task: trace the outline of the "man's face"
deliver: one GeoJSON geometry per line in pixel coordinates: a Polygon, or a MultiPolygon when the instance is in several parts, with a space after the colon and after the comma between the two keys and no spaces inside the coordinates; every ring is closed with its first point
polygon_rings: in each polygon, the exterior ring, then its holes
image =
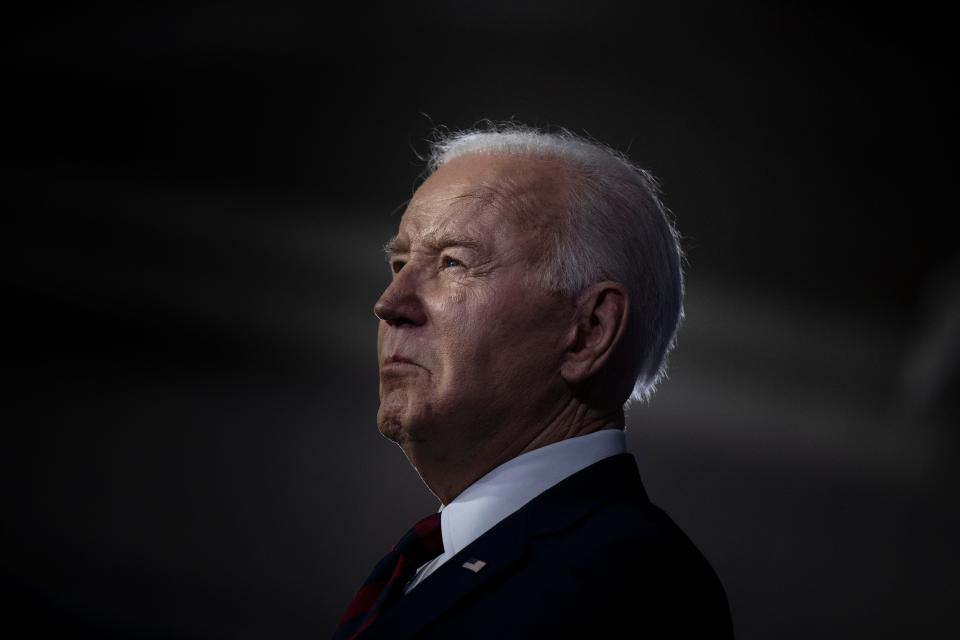
{"type": "Polygon", "coordinates": [[[559,370],[562,340],[572,308],[566,300],[526,284],[542,248],[535,227],[516,224],[508,198],[494,205],[477,194],[481,186],[498,190],[507,176],[529,196],[530,190],[558,191],[550,166],[531,158],[479,154],[459,157],[442,166],[417,191],[404,214],[388,255],[393,279],[376,304],[380,374],[380,406],[377,421],[382,434],[404,447],[407,456],[428,455],[437,460],[473,455],[493,455],[492,449],[522,436],[517,427],[542,422],[562,386],[559,370]]]}

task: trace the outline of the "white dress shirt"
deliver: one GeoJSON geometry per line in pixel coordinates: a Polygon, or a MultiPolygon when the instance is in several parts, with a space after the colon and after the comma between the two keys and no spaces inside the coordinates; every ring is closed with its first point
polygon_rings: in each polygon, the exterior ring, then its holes
{"type": "Polygon", "coordinates": [[[440,566],[501,521],[540,494],[569,476],[605,458],[627,451],[624,431],[619,426],[567,439],[527,452],[508,461],[492,470],[472,484],[448,504],[439,506],[444,553],[422,566],[404,588],[405,595],[440,566]]]}

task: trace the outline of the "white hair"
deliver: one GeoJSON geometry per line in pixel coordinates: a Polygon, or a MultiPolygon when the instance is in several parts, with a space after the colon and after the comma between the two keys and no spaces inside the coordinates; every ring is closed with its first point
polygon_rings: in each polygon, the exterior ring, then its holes
{"type": "Polygon", "coordinates": [[[683,304],[684,289],[683,256],[678,233],[661,199],[658,183],[651,173],[637,166],[623,154],[603,144],[583,138],[564,129],[551,133],[515,123],[488,123],[484,128],[452,132],[437,132],[427,159],[427,175],[451,160],[464,155],[484,153],[527,155],[559,161],[569,170],[570,182],[565,206],[551,227],[537,284],[573,296],[594,283],[610,279],[627,287],[631,303],[628,344],[633,345],[634,385],[626,404],[633,400],[648,401],[667,370],[668,355],[675,345],[677,330],[684,317],[683,304]]]}

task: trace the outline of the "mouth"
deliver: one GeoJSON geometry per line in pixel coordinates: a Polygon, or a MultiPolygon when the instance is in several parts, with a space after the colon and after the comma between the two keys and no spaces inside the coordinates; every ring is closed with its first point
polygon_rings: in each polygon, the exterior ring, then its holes
{"type": "Polygon", "coordinates": [[[381,371],[390,368],[398,369],[410,367],[424,368],[422,366],[410,359],[399,355],[392,355],[384,360],[381,365],[381,371]]]}

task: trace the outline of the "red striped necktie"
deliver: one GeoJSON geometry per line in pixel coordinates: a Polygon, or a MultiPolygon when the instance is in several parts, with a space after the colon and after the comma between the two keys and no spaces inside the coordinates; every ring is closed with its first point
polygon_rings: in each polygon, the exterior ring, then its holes
{"type": "Polygon", "coordinates": [[[419,521],[409,530],[397,544],[376,566],[354,597],[339,622],[331,640],[345,640],[355,638],[374,622],[382,611],[399,598],[405,585],[415,573],[418,567],[444,552],[440,522],[441,513],[435,513],[419,521]]]}

